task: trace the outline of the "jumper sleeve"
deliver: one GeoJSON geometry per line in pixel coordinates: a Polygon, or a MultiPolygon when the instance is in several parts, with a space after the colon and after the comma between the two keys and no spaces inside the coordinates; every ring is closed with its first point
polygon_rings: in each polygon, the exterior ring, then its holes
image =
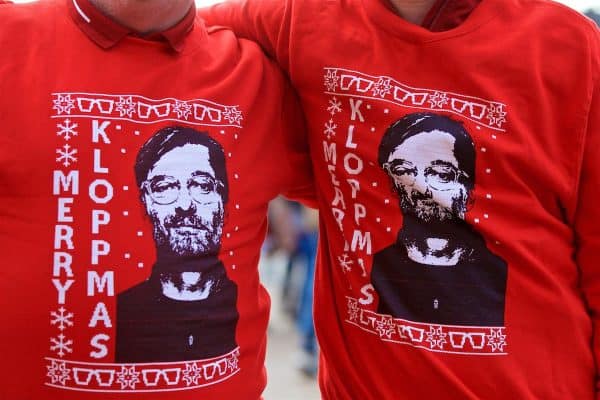
{"type": "MultiPolygon", "coordinates": [[[[198,10],[199,16],[204,19],[208,26],[224,26],[232,29],[236,36],[257,42],[266,54],[275,60],[282,69],[287,72],[289,64],[289,44],[291,13],[291,2],[287,0],[231,0],[198,10]]],[[[288,83],[285,88],[282,100],[281,119],[281,130],[285,140],[286,151],[281,158],[282,164],[286,170],[283,195],[291,199],[313,208],[317,207],[316,195],[303,113],[296,95],[294,91],[288,83]]]]}
{"type": "Polygon", "coordinates": [[[199,8],[198,15],[205,20],[207,26],[224,26],[232,29],[238,37],[249,39],[258,43],[269,56],[276,59],[280,66],[287,71],[289,47],[291,5],[289,0],[231,0],[205,8],[199,8]]]}
{"type": "MultiPolygon", "coordinates": [[[[581,276],[581,284],[591,317],[593,329],[593,350],[596,362],[596,400],[600,400],[600,375],[599,371],[600,359],[600,204],[600,89],[599,85],[600,73],[600,59],[598,51],[591,51],[594,55],[592,60],[595,82],[592,91],[585,138],[583,156],[578,191],[578,202],[575,217],[576,250],[575,257],[581,276]]],[[[599,37],[596,33],[594,50],[598,50],[599,37]]]]}
{"type": "Polygon", "coordinates": [[[308,137],[303,113],[296,94],[290,85],[286,85],[282,101],[281,122],[282,120],[282,133],[284,138],[286,149],[285,159],[281,161],[286,166],[288,171],[285,175],[285,181],[283,195],[288,198],[302,203],[306,206],[313,208],[317,208],[316,192],[312,166],[308,142],[308,137]]]}

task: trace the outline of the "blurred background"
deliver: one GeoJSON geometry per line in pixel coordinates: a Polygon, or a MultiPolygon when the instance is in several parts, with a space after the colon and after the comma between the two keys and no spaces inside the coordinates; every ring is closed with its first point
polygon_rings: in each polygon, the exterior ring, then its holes
{"type": "MultiPolygon", "coordinates": [[[[316,379],[318,350],[315,338],[312,317],[312,287],[314,280],[314,265],[316,249],[318,216],[315,211],[306,209],[298,204],[279,198],[271,203],[269,213],[270,220],[268,236],[263,248],[263,253],[259,267],[262,281],[271,294],[272,305],[267,356],[268,384],[263,400],[320,400],[316,379]]],[[[600,24],[600,0],[555,0],[586,14],[600,24]]],[[[225,0],[195,0],[199,7],[208,6],[225,0]]],[[[12,0],[16,3],[32,2],[36,0],[12,0]]]]}

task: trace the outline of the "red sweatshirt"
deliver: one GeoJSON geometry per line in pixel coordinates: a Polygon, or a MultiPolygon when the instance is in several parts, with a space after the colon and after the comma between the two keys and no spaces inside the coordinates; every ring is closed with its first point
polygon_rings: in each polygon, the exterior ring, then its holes
{"type": "Polygon", "coordinates": [[[45,1],[0,9],[0,77],[0,108],[0,313],[5,322],[0,332],[0,400],[158,399],[259,399],[265,385],[264,361],[269,298],[258,277],[257,262],[265,233],[267,202],[281,192],[300,195],[311,180],[306,144],[302,145],[302,122],[295,102],[280,73],[253,42],[239,41],[225,29],[206,30],[193,7],[179,25],[149,38],[138,37],[101,14],[87,0],[45,1]]]}
{"type": "Polygon", "coordinates": [[[320,249],[315,288],[315,322],[321,349],[320,384],[324,399],[445,399],[535,399],[592,400],[596,395],[600,293],[600,209],[595,202],[600,197],[599,37],[597,28],[581,15],[561,5],[543,0],[483,0],[461,25],[436,33],[403,21],[381,0],[249,0],[220,4],[203,13],[209,23],[231,25],[236,32],[258,41],[285,68],[299,93],[307,117],[321,212],[320,249]]]}

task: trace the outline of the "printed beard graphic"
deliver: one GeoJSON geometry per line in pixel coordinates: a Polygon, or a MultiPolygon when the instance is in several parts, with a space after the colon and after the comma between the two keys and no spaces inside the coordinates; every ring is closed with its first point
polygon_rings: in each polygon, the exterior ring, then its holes
{"type": "Polygon", "coordinates": [[[157,132],[140,148],[134,169],[143,205],[152,223],[157,258],[150,277],[145,281],[117,295],[116,361],[122,363],[166,362],[204,359],[223,355],[237,348],[235,333],[239,315],[236,308],[237,285],[227,277],[224,265],[218,258],[224,221],[224,207],[227,202],[228,187],[224,152],[220,145],[206,134],[190,128],[168,127],[157,132]]]}
{"type": "Polygon", "coordinates": [[[385,133],[379,146],[379,163],[388,176],[399,199],[403,222],[395,243],[374,254],[371,281],[379,297],[378,313],[416,322],[450,325],[475,326],[503,326],[507,268],[506,261],[487,250],[483,237],[464,221],[475,182],[475,148],[471,137],[462,124],[446,116],[432,113],[413,113],[405,116],[393,124],[385,133]]]}
{"type": "Polygon", "coordinates": [[[156,212],[151,212],[150,215],[154,229],[154,237],[156,242],[159,247],[167,247],[174,253],[180,256],[190,256],[204,254],[215,253],[219,247],[219,242],[222,232],[223,209],[214,214],[207,220],[202,216],[198,216],[198,211],[196,206],[192,204],[188,210],[176,209],[174,215],[169,215],[162,222],[156,212]]]}
{"type": "Polygon", "coordinates": [[[450,208],[441,205],[433,200],[431,194],[427,192],[423,192],[413,189],[407,192],[405,187],[399,188],[400,208],[405,211],[405,214],[413,214],[416,218],[425,222],[448,221],[455,219],[455,215],[460,215],[466,211],[463,203],[465,195],[460,188],[460,196],[452,200],[452,207],[450,208]]]}

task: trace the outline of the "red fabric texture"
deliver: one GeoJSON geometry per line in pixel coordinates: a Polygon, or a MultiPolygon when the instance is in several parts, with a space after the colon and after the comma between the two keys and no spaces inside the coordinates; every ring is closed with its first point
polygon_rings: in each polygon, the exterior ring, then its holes
{"type": "MultiPolygon", "coordinates": [[[[259,42],[287,71],[300,96],[306,114],[320,204],[320,245],[315,283],[315,325],[321,351],[320,382],[323,398],[330,400],[435,399],[542,399],[593,400],[596,396],[598,341],[600,208],[595,205],[600,194],[598,110],[599,36],[597,27],[575,11],[550,1],[483,0],[460,25],[437,32],[405,22],[380,0],[246,0],[216,5],[200,12],[207,23],[230,26],[239,34],[259,42]],[[424,167],[427,156],[440,157],[439,163],[457,163],[437,141],[419,142],[415,133],[380,159],[382,140],[387,129],[412,117],[415,127],[433,116],[459,123],[469,135],[473,170],[440,175],[424,167]],[[443,267],[432,244],[445,245],[475,235],[490,262],[478,263],[473,249],[470,274],[457,286],[448,285],[455,277],[450,261],[443,267]],[[441,221],[431,210],[458,216],[455,205],[466,211],[459,218],[439,226],[441,241],[417,242],[432,255],[408,241],[421,233],[407,228],[416,225],[429,230],[425,220],[441,221]],[[501,322],[464,323],[488,301],[501,303],[501,322]],[[467,198],[443,207],[444,189],[461,187],[463,179],[475,182],[467,198]],[[420,317],[425,314],[445,313],[447,301],[464,301],[450,323],[420,317]],[[507,274],[495,289],[474,277],[498,267],[507,274]],[[378,286],[376,264],[384,257],[389,257],[389,287],[378,286]],[[383,313],[378,309],[417,304],[416,308],[383,313]],[[400,188],[417,187],[401,201],[400,188]],[[441,297],[415,302],[433,290],[441,297]],[[412,271],[420,278],[392,279],[412,271]],[[445,274],[445,279],[433,280],[429,275],[445,274]],[[401,168],[392,163],[409,159],[401,168]]],[[[432,137],[448,131],[428,131],[432,137]]]]}
{"type": "Polygon", "coordinates": [[[309,192],[312,181],[302,118],[292,91],[275,65],[266,59],[256,44],[237,40],[230,30],[205,28],[199,19],[181,40],[181,52],[174,52],[171,43],[124,35],[108,49],[82,33],[62,1],[43,1],[0,9],[0,46],[5,54],[0,61],[0,79],[0,248],[0,312],[8,322],[0,333],[0,399],[85,399],[259,399],[265,386],[264,358],[270,298],[259,281],[257,264],[267,225],[266,216],[268,201],[282,193],[301,197],[309,192]],[[181,300],[170,300],[165,294],[179,283],[166,276],[180,277],[182,287],[207,277],[197,290],[190,285],[181,300]],[[182,131],[195,130],[183,139],[182,131]],[[165,143],[180,143],[168,149],[165,143]]]}

